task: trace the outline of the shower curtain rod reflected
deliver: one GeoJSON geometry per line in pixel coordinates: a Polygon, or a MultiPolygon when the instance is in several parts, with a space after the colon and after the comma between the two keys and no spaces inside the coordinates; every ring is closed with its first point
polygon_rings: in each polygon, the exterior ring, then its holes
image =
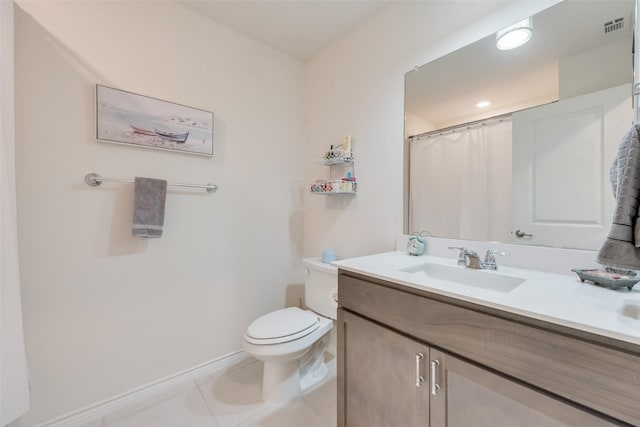
{"type": "MultiPolygon", "coordinates": [[[[103,177],[96,173],[90,173],[85,176],[84,180],[87,185],[92,186],[98,186],[106,181],[111,182],[134,183],[134,179],[127,179],[113,178],[103,177]]],[[[210,183],[206,184],[200,184],[178,183],[167,182],[167,185],[171,186],[175,186],[195,188],[202,188],[211,194],[216,192],[218,188],[218,185],[210,183]]]]}
{"type": "Polygon", "coordinates": [[[480,124],[484,124],[490,121],[496,120],[500,121],[507,118],[511,118],[512,113],[508,113],[499,115],[483,119],[460,124],[451,126],[444,128],[426,132],[414,135],[408,137],[408,141],[418,140],[423,138],[427,138],[436,135],[441,135],[448,132],[454,132],[458,129],[468,128],[472,126],[480,124]]]}

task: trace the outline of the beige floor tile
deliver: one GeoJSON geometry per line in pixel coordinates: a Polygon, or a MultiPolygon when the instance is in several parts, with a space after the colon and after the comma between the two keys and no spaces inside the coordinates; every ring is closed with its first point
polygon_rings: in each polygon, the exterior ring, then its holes
{"type": "Polygon", "coordinates": [[[337,427],[337,401],[334,401],[333,403],[321,410],[317,410],[321,417],[327,421],[331,427],[337,427]]]}
{"type": "MultiPolygon", "coordinates": [[[[315,410],[322,415],[329,414],[334,411],[334,416],[337,407],[336,397],[337,391],[337,381],[335,377],[333,377],[324,382],[317,387],[303,395],[303,399],[315,410]]],[[[335,418],[333,415],[331,419],[335,418]]]]}
{"type": "Polygon", "coordinates": [[[255,359],[247,355],[244,357],[227,364],[219,371],[195,378],[196,384],[201,385],[209,382],[223,375],[231,373],[243,368],[249,365],[257,362],[255,359]]]}
{"type": "Polygon", "coordinates": [[[234,427],[258,413],[267,409],[267,405],[262,400],[261,391],[263,362],[256,362],[228,374],[223,375],[199,386],[211,411],[221,427],[234,427]]]}
{"type": "MultiPolygon", "coordinates": [[[[141,404],[138,411],[125,416],[125,411],[106,417],[104,423],[106,427],[299,427],[337,427],[336,378],[336,358],[328,360],[329,374],[323,381],[304,393],[301,399],[286,405],[267,405],[262,400],[261,391],[263,363],[249,358],[225,369],[226,373],[212,378],[188,390],[184,390],[167,399],[154,403],[150,406],[141,404]]],[[[97,423],[86,427],[98,427],[103,424],[97,423]]]]}
{"type": "Polygon", "coordinates": [[[312,407],[318,411],[322,410],[336,402],[337,388],[336,360],[334,359],[327,363],[329,370],[327,377],[325,378],[318,384],[303,393],[303,397],[312,407]]]}
{"type": "Polygon", "coordinates": [[[162,402],[170,398],[182,393],[195,389],[196,385],[194,381],[191,380],[165,391],[145,400],[131,404],[116,410],[110,413],[104,417],[104,425],[110,425],[116,422],[140,411],[162,402]]]}
{"type": "Polygon", "coordinates": [[[195,387],[190,390],[179,394],[135,413],[127,417],[112,423],[104,424],[108,427],[218,427],[217,423],[210,411],[199,389],[195,387]]]}
{"type": "Polygon", "coordinates": [[[302,398],[292,403],[280,406],[271,406],[238,425],[237,427],[328,427],[331,425],[324,419],[310,406],[302,398]]]}
{"type": "Polygon", "coordinates": [[[303,395],[304,400],[325,420],[332,426],[337,426],[337,368],[336,364],[337,360],[334,358],[327,362],[329,372],[326,378],[321,382],[309,390],[305,391],[303,395]]]}

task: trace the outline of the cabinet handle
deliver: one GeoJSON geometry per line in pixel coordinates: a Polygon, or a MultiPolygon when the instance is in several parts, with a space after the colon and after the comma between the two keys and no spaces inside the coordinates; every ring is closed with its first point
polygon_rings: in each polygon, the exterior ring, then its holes
{"type": "Polygon", "coordinates": [[[416,387],[421,387],[422,383],[424,382],[424,378],[420,375],[421,371],[421,362],[424,358],[424,356],[421,352],[415,355],[416,370],[415,368],[416,378],[416,384],[415,382],[416,387]]]}
{"type": "Polygon", "coordinates": [[[440,388],[436,381],[437,369],[440,364],[440,363],[437,359],[435,360],[430,361],[430,369],[431,392],[432,395],[437,395],[438,392],[440,388]]]}

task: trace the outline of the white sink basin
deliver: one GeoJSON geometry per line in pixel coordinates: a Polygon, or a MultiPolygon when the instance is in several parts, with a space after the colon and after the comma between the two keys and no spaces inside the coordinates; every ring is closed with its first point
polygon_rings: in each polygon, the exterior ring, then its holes
{"type": "Polygon", "coordinates": [[[429,263],[422,264],[402,269],[400,271],[411,273],[433,279],[450,282],[462,285],[493,291],[505,293],[510,292],[524,282],[526,279],[518,277],[505,275],[494,271],[469,269],[463,267],[451,266],[429,263]]]}

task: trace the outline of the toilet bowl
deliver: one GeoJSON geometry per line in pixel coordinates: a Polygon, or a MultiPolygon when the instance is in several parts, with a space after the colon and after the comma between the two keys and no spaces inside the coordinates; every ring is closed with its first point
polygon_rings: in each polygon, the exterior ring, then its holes
{"type": "Polygon", "coordinates": [[[256,359],[264,362],[262,389],[262,397],[266,403],[279,404],[291,401],[299,397],[303,391],[322,380],[327,375],[328,369],[324,361],[324,353],[330,343],[330,334],[337,311],[335,296],[337,292],[337,269],[314,259],[304,259],[307,270],[307,276],[305,283],[306,305],[311,309],[305,310],[295,307],[291,307],[268,313],[257,319],[248,327],[244,338],[243,347],[245,351],[256,359]]]}

